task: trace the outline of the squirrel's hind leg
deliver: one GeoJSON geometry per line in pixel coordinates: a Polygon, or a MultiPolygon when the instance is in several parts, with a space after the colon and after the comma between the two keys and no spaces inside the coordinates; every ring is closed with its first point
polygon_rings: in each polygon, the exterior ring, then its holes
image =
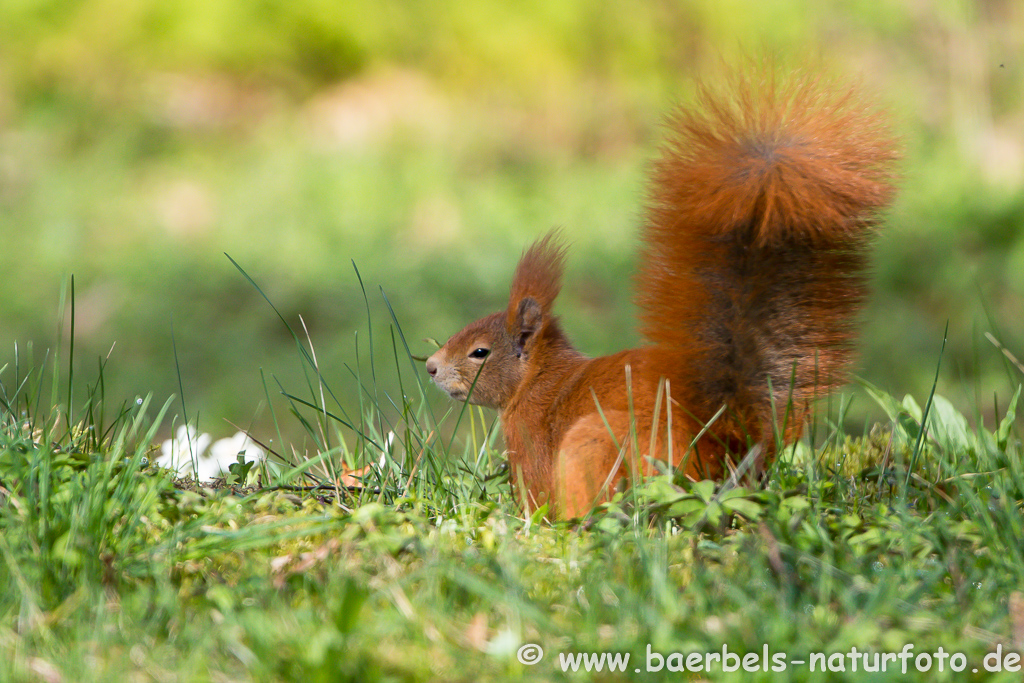
{"type": "Polygon", "coordinates": [[[597,505],[607,500],[628,481],[632,459],[632,449],[629,442],[630,426],[628,413],[621,411],[605,411],[603,420],[600,413],[592,413],[577,420],[563,438],[556,453],[554,479],[555,497],[558,518],[569,519],[584,516],[597,505]]]}

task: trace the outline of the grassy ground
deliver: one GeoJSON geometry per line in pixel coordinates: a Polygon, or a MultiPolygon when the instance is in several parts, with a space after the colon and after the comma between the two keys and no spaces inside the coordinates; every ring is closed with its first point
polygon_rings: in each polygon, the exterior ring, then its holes
{"type": "Polygon", "coordinates": [[[486,416],[453,406],[447,415],[434,415],[415,376],[391,392],[366,377],[362,417],[338,416],[330,393],[318,386],[310,359],[310,390],[290,397],[293,415],[307,435],[307,447],[274,455],[282,469],[240,467],[210,488],[180,481],[148,464],[166,408],[147,399],[116,403],[105,396],[103,376],[86,383],[55,371],[64,358],[32,359],[24,352],[0,371],[0,681],[255,680],[333,681],[679,680],[681,667],[711,666],[692,677],[720,680],[722,666],[750,666],[749,680],[863,680],[877,653],[910,653],[908,660],[892,659],[871,680],[1020,680],[1018,671],[988,672],[984,666],[1016,667],[1012,654],[1024,648],[1024,471],[1015,420],[1018,396],[1000,406],[1001,421],[974,430],[941,396],[899,400],[866,386],[892,421],[850,440],[823,418],[814,434],[817,445],[786,449],[761,491],[656,478],[578,523],[554,524],[522,516],[510,499],[486,416]],[[605,652],[630,656],[623,670],[586,672],[586,661],[573,673],[569,656],[605,652]],[[459,420],[472,422],[465,444],[438,437],[459,420]],[[401,420],[389,424],[375,401],[396,401],[401,420]],[[689,659],[691,654],[726,652],[747,659],[689,659]],[[79,398],[69,406],[68,386],[77,381],[79,398]],[[370,464],[356,480],[342,475],[370,464]]]}

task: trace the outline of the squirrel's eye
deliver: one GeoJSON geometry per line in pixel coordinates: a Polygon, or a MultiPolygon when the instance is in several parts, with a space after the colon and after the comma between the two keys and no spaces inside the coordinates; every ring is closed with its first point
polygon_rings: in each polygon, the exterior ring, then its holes
{"type": "Polygon", "coordinates": [[[489,355],[490,350],[486,348],[478,348],[474,350],[469,354],[470,358],[480,359],[485,358],[489,355]]]}

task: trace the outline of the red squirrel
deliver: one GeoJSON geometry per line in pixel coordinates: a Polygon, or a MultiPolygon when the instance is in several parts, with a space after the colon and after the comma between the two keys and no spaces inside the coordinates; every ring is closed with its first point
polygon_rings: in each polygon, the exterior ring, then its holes
{"type": "Polygon", "coordinates": [[[652,169],[635,284],[644,346],[592,359],[573,348],[552,310],[561,286],[566,251],[555,232],[545,235],[524,252],[513,277],[507,309],[469,324],[426,361],[427,374],[450,398],[499,409],[515,495],[528,511],[546,504],[551,518],[578,518],[612,495],[623,482],[671,465],[693,479],[723,477],[749,452],[756,454],[755,471],[773,458],[777,443],[799,438],[811,402],[842,385],[849,367],[856,317],[865,296],[866,251],[882,210],[891,202],[897,147],[883,120],[852,89],[808,76],[784,78],[757,72],[731,79],[729,89],[699,86],[696,106],[681,108],[668,118],[669,138],[652,169]]]}

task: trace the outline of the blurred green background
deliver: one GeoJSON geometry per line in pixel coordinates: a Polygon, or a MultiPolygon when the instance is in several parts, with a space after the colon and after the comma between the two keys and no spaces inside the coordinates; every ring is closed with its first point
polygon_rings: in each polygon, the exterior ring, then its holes
{"type": "MultiPolygon", "coordinates": [[[[217,436],[235,431],[223,421],[268,428],[260,368],[297,392],[303,385],[298,353],[276,315],[223,255],[225,251],[249,272],[296,330],[305,319],[325,376],[348,409],[359,411],[351,367],[368,380],[367,315],[353,260],[367,286],[381,391],[399,393],[382,285],[416,354],[430,352],[425,337],[443,340],[466,322],[500,307],[522,246],[552,226],[561,226],[574,245],[560,311],[579,347],[595,355],[635,343],[630,278],[645,170],[660,137],[660,118],[673,103],[689,99],[694,79],[746,54],[769,53],[790,64],[858,76],[889,110],[906,146],[901,195],[876,249],[873,299],[865,315],[859,374],[895,393],[927,397],[947,322],[950,332],[938,390],[969,411],[988,411],[1019,379],[983,335],[988,330],[1020,358],[1024,352],[1024,5],[1016,0],[683,1],[477,0],[473,2],[329,0],[5,0],[0,7],[0,366],[14,359],[14,345],[34,341],[37,359],[58,342],[60,290],[70,273],[75,277],[77,377],[90,381],[116,341],[104,377],[108,397],[179,393],[179,376],[189,414],[217,436]]],[[[407,361],[402,361],[405,391],[414,393],[407,361]]]]}

